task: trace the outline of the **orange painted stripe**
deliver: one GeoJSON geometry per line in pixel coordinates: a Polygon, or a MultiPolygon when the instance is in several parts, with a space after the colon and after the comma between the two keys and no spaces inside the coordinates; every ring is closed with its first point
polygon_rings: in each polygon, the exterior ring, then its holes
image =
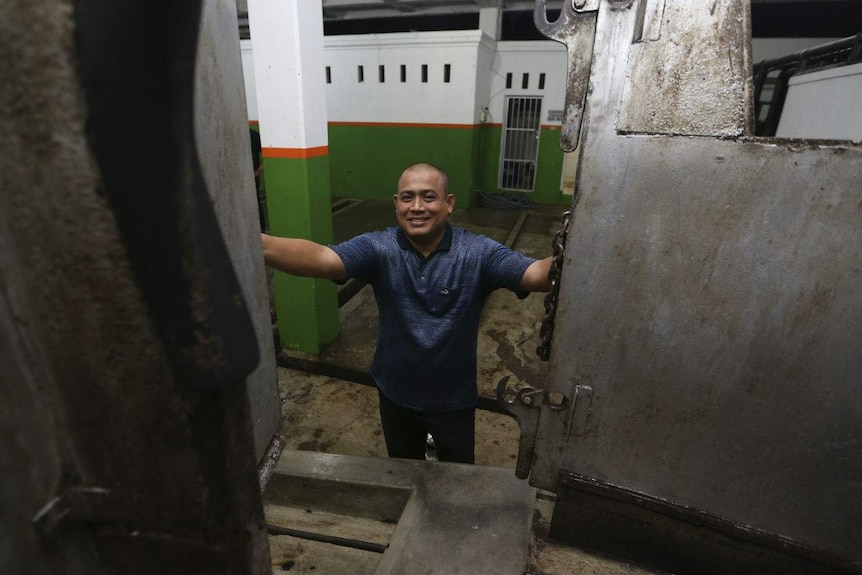
{"type": "Polygon", "coordinates": [[[257,120],[249,120],[249,124],[253,126],[259,126],[259,121],[257,120]]]}
{"type": "Polygon", "coordinates": [[[383,122],[329,122],[329,126],[350,127],[393,127],[416,128],[441,128],[464,129],[473,129],[482,125],[480,124],[453,124],[431,123],[405,123],[383,122]]]}
{"type": "Polygon", "coordinates": [[[321,146],[312,148],[286,148],[264,147],[262,150],[263,157],[268,158],[306,159],[328,155],[328,146],[321,146]]]}

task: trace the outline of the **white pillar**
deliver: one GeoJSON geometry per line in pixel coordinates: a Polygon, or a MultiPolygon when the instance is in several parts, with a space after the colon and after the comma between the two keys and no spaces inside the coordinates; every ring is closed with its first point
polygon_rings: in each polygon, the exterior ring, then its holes
{"type": "Polygon", "coordinates": [[[302,150],[317,149],[328,145],[327,131],[322,8],[321,0],[248,0],[251,37],[253,50],[259,123],[263,149],[269,148],[276,153],[280,150],[302,150]]]}
{"type": "MultiPolygon", "coordinates": [[[[309,239],[321,244],[332,243],[332,230],[325,83],[322,0],[248,0],[250,33],[253,56],[258,117],[264,168],[263,175],[270,232],[274,235],[309,239]]],[[[332,282],[275,273],[273,285],[281,344],[288,348],[317,354],[339,335],[339,323],[336,288],[332,282]]]]}

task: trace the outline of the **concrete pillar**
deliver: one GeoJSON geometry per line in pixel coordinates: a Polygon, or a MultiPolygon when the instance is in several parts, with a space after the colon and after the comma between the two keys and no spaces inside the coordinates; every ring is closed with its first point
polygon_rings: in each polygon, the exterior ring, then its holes
{"type": "Polygon", "coordinates": [[[502,0],[478,0],[477,2],[480,7],[479,14],[479,28],[483,33],[496,41],[500,39],[502,16],[503,11],[502,6],[502,0]]]}
{"type": "MultiPolygon", "coordinates": [[[[249,22],[253,48],[259,123],[264,163],[264,173],[271,233],[278,236],[299,237],[326,244],[332,241],[327,122],[325,106],[325,73],[321,0],[286,2],[279,0],[249,0],[249,22]]],[[[282,346],[315,354],[338,336],[339,329],[336,288],[331,281],[299,278],[276,272],[274,279],[275,302],[282,346]]]]}

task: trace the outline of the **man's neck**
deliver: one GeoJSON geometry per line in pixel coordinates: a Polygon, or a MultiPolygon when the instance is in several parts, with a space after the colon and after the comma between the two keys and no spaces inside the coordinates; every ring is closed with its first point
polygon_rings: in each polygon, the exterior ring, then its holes
{"type": "Polygon", "coordinates": [[[425,258],[426,258],[437,249],[441,242],[445,232],[445,229],[444,232],[439,234],[437,237],[427,242],[419,242],[408,236],[407,238],[411,245],[425,258]]]}

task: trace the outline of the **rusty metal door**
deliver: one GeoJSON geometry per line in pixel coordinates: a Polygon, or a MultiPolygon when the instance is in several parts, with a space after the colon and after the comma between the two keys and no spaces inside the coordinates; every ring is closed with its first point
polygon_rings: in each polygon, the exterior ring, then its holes
{"type": "Polygon", "coordinates": [[[530,482],[558,493],[551,534],[560,540],[622,554],[679,573],[862,573],[862,228],[858,225],[862,214],[862,147],[852,143],[754,138],[748,1],[692,2],[681,0],[582,0],[567,4],[558,23],[547,23],[542,0],[536,10],[537,27],[569,47],[569,77],[564,148],[581,139],[580,168],[564,255],[551,352],[549,385],[541,406],[530,482]]]}
{"type": "Polygon", "coordinates": [[[258,575],[271,572],[255,455],[255,429],[265,448],[267,429],[250,419],[265,414],[250,405],[246,381],[261,359],[257,334],[266,334],[268,311],[249,287],[256,280],[237,277],[238,263],[264,283],[240,72],[235,6],[232,1],[198,2],[79,0],[33,0],[1,5],[3,44],[0,122],[4,136],[0,165],[0,510],[0,573],[17,575],[126,573],[258,575]],[[264,328],[256,330],[251,314],[264,312],[264,328]],[[219,37],[234,40],[234,46],[217,45],[219,37]],[[205,57],[196,60],[199,36],[205,57]],[[245,185],[244,199],[232,198],[245,185]]]}

